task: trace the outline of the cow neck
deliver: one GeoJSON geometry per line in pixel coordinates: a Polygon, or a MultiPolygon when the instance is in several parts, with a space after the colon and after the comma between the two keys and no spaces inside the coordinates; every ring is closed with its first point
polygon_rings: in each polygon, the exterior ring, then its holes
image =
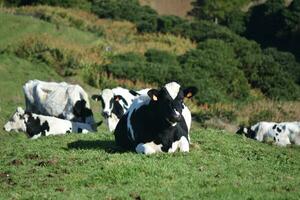
{"type": "Polygon", "coordinates": [[[149,116],[151,123],[149,123],[151,127],[149,127],[155,129],[155,131],[161,131],[172,128],[173,126],[164,118],[160,116],[159,115],[157,109],[153,104],[154,103],[150,103],[148,108],[149,114],[150,112],[149,116]]]}

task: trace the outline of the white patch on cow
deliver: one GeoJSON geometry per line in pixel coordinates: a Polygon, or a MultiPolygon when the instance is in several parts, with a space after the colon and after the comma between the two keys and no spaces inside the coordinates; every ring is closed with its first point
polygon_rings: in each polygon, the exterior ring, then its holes
{"type": "Polygon", "coordinates": [[[191,117],[191,113],[187,106],[183,105],[183,107],[184,107],[182,111],[182,115],[186,123],[188,129],[188,133],[191,127],[192,118],[191,117]]]}
{"type": "Polygon", "coordinates": [[[115,114],[113,113],[112,112],[111,117],[108,118],[104,121],[106,122],[110,132],[113,132],[115,129],[119,121],[119,120],[115,114]]]}
{"type": "Polygon", "coordinates": [[[272,129],[272,127],[277,123],[273,122],[260,122],[252,126],[251,127],[250,129],[255,132],[256,132],[256,134],[255,139],[259,141],[266,141],[270,136],[270,132],[272,129]]]}
{"type": "MultiPolygon", "coordinates": [[[[73,132],[76,133],[80,128],[82,133],[84,133],[93,132],[94,130],[91,124],[76,122],[71,122],[71,121],[48,116],[40,115],[32,113],[32,117],[36,120],[38,118],[40,122],[40,126],[46,122],[47,123],[49,127],[49,131],[46,130],[45,133],[46,136],[51,135],[65,134],[69,132],[73,132]]],[[[29,118],[29,115],[25,113],[22,109],[18,108],[16,112],[10,121],[10,130],[16,131],[20,130],[24,132],[26,132],[26,124],[29,118]]],[[[31,138],[35,139],[41,136],[43,134],[39,133],[31,137],[31,138]]]]}
{"type": "Polygon", "coordinates": [[[129,129],[131,138],[134,142],[135,140],[134,131],[132,126],[131,123],[131,116],[134,111],[138,109],[142,106],[144,105],[148,105],[149,104],[151,99],[150,98],[148,95],[142,95],[135,99],[130,107],[127,112],[128,116],[127,117],[127,128],[129,129]]]}
{"type": "MultiPolygon", "coordinates": [[[[54,116],[58,117],[62,115],[64,119],[70,120],[77,121],[73,113],[74,106],[78,101],[83,100],[86,102],[86,108],[90,108],[88,96],[86,92],[78,85],[74,85],[63,82],[59,83],[53,82],[47,82],[36,80],[31,80],[24,84],[23,89],[25,95],[26,107],[26,111],[43,114],[43,115],[54,116]]],[[[92,116],[88,119],[90,124],[94,124],[95,122],[92,116]]]]}
{"type": "Polygon", "coordinates": [[[280,123],[275,125],[277,125],[275,129],[272,129],[271,135],[273,136],[275,140],[275,144],[280,146],[284,146],[292,144],[292,143],[298,145],[300,144],[300,122],[284,122],[280,123]]]}
{"type": "Polygon", "coordinates": [[[105,112],[110,116],[112,111],[112,107],[110,106],[110,102],[114,97],[114,95],[113,90],[109,89],[104,89],[101,93],[101,94],[103,101],[104,105],[103,106],[103,112],[105,112]]]}
{"type": "Polygon", "coordinates": [[[179,148],[180,152],[189,152],[189,142],[186,137],[182,136],[179,141],[179,148]]]}
{"type": "Polygon", "coordinates": [[[175,82],[170,82],[172,83],[169,83],[164,86],[168,92],[169,94],[172,98],[173,99],[175,99],[176,98],[178,94],[180,89],[180,85],[179,84],[175,82]]]}
{"type": "Polygon", "coordinates": [[[179,147],[180,152],[189,152],[189,142],[186,137],[182,136],[179,140],[175,141],[172,143],[172,147],[168,150],[168,153],[172,153],[176,152],[176,151],[179,147]]]}
{"type": "Polygon", "coordinates": [[[162,144],[160,144],[158,145],[153,142],[148,142],[150,143],[141,143],[136,146],[136,152],[138,153],[142,153],[148,155],[153,154],[158,152],[162,152],[161,147],[162,149],[162,144]]]}
{"type": "Polygon", "coordinates": [[[176,152],[177,148],[178,150],[179,145],[179,141],[176,141],[172,143],[172,147],[168,150],[168,153],[172,153],[176,152]]]}
{"type": "Polygon", "coordinates": [[[42,134],[39,134],[35,135],[29,139],[33,139],[33,140],[37,139],[42,136],[42,134]]]}
{"type": "Polygon", "coordinates": [[[25,132],[26,130],[26,126],[23,119],[22,118],[25,113],[25,111],[20,107],[19,106],[16,110],[16,111],[9,120],[4,126],[5,131],[10,132],[10,131],[14,131],[18,132],[21,131],[25,132]]]}
{"type": "Polygon", "coordinates": [[[248,129],[244,127],[243,130],[244,133],[248,133],[248,129]]]}
{"type": "MultiPolygon", "coordinates": [[[[117,88],[109,89],[104,89],[101,93],[102,98],[104,102],[104,105],[103,112],[105,112],[111,117],[108,117],[105,121],[109,128],[110,132],[114,131],[119,120],[116,116],[116,115],[112,113],[112,107],[110,107],[110,101],[114,99],[114,96],[122,96],[123,99],[121,99],[118,102],[121,106],[123,109],[123,111],[125,114],[132,103],[134,99],[140,97],[132,95],[129,90],[121,87],[115,87],[117,88]],[[126,103],[122,100],[125,99],[126,103]]],[[[140,95],[147,95],[147,92],[151,89],[149,88],[145,89],[144,89],[137,91],[136,92],[140,95]]]]}

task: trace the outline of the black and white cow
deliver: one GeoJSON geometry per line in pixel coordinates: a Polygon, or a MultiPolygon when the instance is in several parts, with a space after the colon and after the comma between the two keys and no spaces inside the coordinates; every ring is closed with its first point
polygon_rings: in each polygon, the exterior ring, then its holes
{"type": "Polygon", "coordinates": [[[272,132],[271,130],[270,134],[274,139],[275,144],[281,146],[286,146],[292,144],[300,145],[300,122],[283,122],[281,123],[275,124],[272,128],[272,132]]]}
{"type": "Polygon", "coordinates": [[[120,87],[115,87],[117,88],[109,89],[105,89],[99,94],[101,95],[93,95],[92,98],[93,99],[97,101],[101,101],[102,107],[102,115],[105,119],[105,121],[108,127],[110,132],[112,132],[115,130],[116,126],[120,119],[126,112],[132,103],[133,100],[142,94],[146,94],[149,90],[150,89],[145,89],[138,91],[130,90],[120,87]]]}
{"type": "Polygon", "coordinates": [[[245,134],[245,136],[262,142],[262,141],[266,141],[270,135],[270,131],[272,130],[272,127],[277,123],[273,122],[268,122],[262,121],[264,122],[259,122],[249,127],[240,127],[240,129],[235,133],[240,134],[245,134]]]}
{"type": "MultiPolygon", "coordinates": [[[[19,106],[16,111],[8,122],[4,125],[4,130],[8,132],[13,131],[17,131],[17,132],[21,131],[26,133],[30,138],[35,139],[42,136],[65,134],[73,132],[74,133],[85,133],[92,132],[98,128],[86,123],[74,122],[54,117],[35,114],[30,112],[26,112],[19,106]]],[[[96,124],[93,125],[96,126],[96,124]]]]}
{"type": "Polygon", "coordinates": [[[86,92],[78,85],[74,85],[63,82],[59,83],[53,82],[47,82],[36,80],[30,80],[23,86],[23,90],[25,95],[26,111],[49,116],[53,116],[73,121],[86,123],[93,124],[95,123],[94,119],[93,114],[90,108],[88,96],[86,92]]]}
{"type": "Polygon", "coordinates": [[[147,95],[141,95],[140,97],[136,98],[126,114],[122,116],[114,132],[116,144],[128,150],[134,150],[138,153],[150,154],[158,152],[174,152],[178,149],[182,152],[189,152],[189,132],[191,125],[191,114],[188,108],[183,104],[184,97],[191,98],[198,90],[194,87],[190,87],[183,90],[177,82],[172,82],[167,84],[159,90],[153,89],[148,91],[147,95]]]}

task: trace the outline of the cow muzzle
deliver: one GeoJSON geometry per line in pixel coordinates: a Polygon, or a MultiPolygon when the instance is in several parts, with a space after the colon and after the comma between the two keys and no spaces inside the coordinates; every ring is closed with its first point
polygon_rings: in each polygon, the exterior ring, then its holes
{"type": "Polygon", "coordinates": [[[8,123],[4,125],[3,130],[7,132],[10,132],[11,130],[10,124],[8,123]]]}
{"type": "Polygon", "coordinates": [[[102,112],[102,116],[107,119],[108,118],[112,116],[111,113],[107,112],[102,112]]]}

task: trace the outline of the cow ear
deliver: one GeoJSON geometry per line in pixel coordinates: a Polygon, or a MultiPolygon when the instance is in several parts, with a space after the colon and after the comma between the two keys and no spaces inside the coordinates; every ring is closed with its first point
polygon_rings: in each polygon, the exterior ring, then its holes
{"type": "Polygon", "coordinates": [[[92,95],[92,97],[91,98],[96,101],[99,101],[101,96],[102,95],[92,95]]]}
{"type": "Polygon", "coordinates": [[[150,98],[154,101],[157,101],[158,99],[158,95],[159,91],[155,89],[152,89],[147,92],[147,93],[150,98]]]}
{"type": "Polygon", "coordinates": [[[17,110],[16,110],[18,113],[23,114],[24,112],[24,111],[22,107],[17,107],[17,110]]]}
{"type": "Polygon", "coordinates": [[[134,90],[129,90],[130,93],[134,96],[139,96],[140,94],[134,90]]]}
{"type": "Polygon", "coordinates": [[[183,90],[184,94],[184,97],[189,98],[193,97],[198,91],[199,90],[195,87],[189,87],[183,90]]]}

